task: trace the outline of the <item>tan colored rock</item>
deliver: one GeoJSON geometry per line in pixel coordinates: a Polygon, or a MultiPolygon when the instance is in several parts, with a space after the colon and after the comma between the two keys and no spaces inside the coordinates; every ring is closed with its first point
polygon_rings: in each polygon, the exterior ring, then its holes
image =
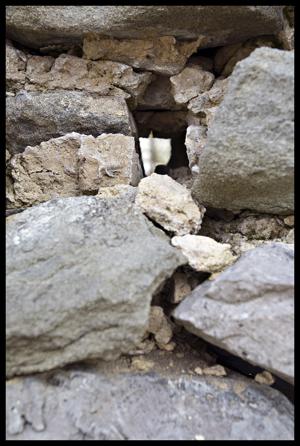
{"type": "Polygon", "coordinates": [[[203,376],[203,371],[201,367],[196,367],[194,370],[194,371],[196,374],[201,376],[202,374],[203,376]]]}
{"type": "Polygon", "coordinates": [[[152,73],[136,73],[130,66],[116,62],[106,61],[92,62],[75,56],[63,54],[56,58],[44,56],[31,56],[28,61],[26,72],[26,77],[27,81],[26,88],[28,91],[37,90],[42,91],[46,89],[49,90],[61,89],[70,90],[81,90],[98,93],[104,96],[118,96],[126,98],[124,99],[132,98],[131,104],[135,106],[139,97],[142,96],[152,77],[152,73]]]}
{"type": "Polygon", "coordinates": [[[173,276],[174,284],[174,293],[172,297],[172,303],[178,303],[182,301],[186,295],[191,294],[189,293],[193,290],[190,284],[186,275],[186,274],[180,272],[176,272],[173,276]]]}
{"type": "Polygon", "coordinates": [[[266,371],[263,371],[263,372],[256,374],[254,380],[255,378],[255,381],[261,384],[270,385],[274,384],[275,382],[275,380],[270,372],[266,371]]]}
{"type": "Polygon", "coordinates": [[[285,238],[285,242],[289,244],[294,244],[294,229],[291,229],[285,238]]]}
{"type": "Polygon", "coordinates": [[[294,215],[290,215],[290,216],[284,218],[284,224],[290,227],[294,227],[294,215]]]}
{"type": "Polygon", "coordinates": [[[85,59],[98,60],[110,60],[125,63],[136,68],[153,71],[165,75],[173,75],[179,73],[183,68],[188,57],[197,50],[201,42],[200,38],[191,42],[178,42],[173,36],[167,36],[156,38],[150,40],[134,39],[122,39],[122,40],[106,37],[91,33],[86,36],[83,41],[83,51],[85,59]]]}
{"type": "Polygon", "coordinates": [[[27,206],[40,203],[54,198],[76,196],[89,192],[97,192],[100,186],[113,186],[117,184],[137,184],[140,176],[138,156],[135,150],[134,137],[116,134],[103,134],[97,137],[83,135],[73,132],[59,138],[54,138],[33,147],[28,146],[23,153],[14,155],[10,162],[12,168],[11,173],[13,179],[14,207],[27,206]]]}
{"type": "Polygon", "coordinates": [[[6,43],[6,89],[15,91],[24,87],[25,81],[25,70],[27,59],[26,55],[21,51],[15,48],[11,42],[7,40],[6,43]]]}
{"type": "Polygon", "coordinates": [[[217,52],[215,56],[214,63],[214,68],[217,73],[227,77],[231,74],[237,62],[241,61],[250,55],[256,48],[263,47],[275,47],[275,42],[274,38],[270,37],[265,37],[261,37],[255,38],[250,39],[243,43],[239,43],[231,45],[224,46],[220,48],[217,52]]]}
{"type": "Polygon", "coordinates": [[[220,77],[216,79],[213,85],[210,89],[190,100],[187,107],[195,114],[203,112],[205,113],[207,109],[210,109],[220,105],[224,97],[224,95],[227,89],[228,82],[227,78],[220,77]]]}
{"type": "Polygon", "coordinates": [[[137,188],[130,185],[124,184],[118,184],[114,186],[105,187],[101,187],[98,189],[98,193],[96,196],[100,198],[104,198],[108,199],[111,198],[113,199],[117,197],[121,197],[125,195],[132,197],[133,201],[134,201],[136,195],[137,189],[137,188]]]}
{"type": "Polygon", "coordinates": [[[133,358],[131,364],[132,368],[133,368],[140,371],[146,372],[153,368],[154,364],[154,362],[149,360],[147,360],[142,357],[136,357],[138,358],[133,358]]]}
{"type": "Polygon", "coordinates": [[[187,151],[187,155],[189,162],[189,166],[193,174],[199,173],[199,158],[204,149],[207,137],[207,126],[202,126],[190,125],[187,129],[186,135],[185,144],[187,151]]]}
{"type": "Polygon", "coordinates": [[[225,368],[221,365],[218,364],[213,366],[204,368],[202,371],[204,375],[217,376],[226,376],[227,374],[225,368]]]}
{"type": "Polygon", "coordinates": [[[117,134],[105,134],[105,133],[95,138],[92,136],[85,136],[81,138],[81,144],[77,155],[79,163],[79,186],[81,191],[85,193],[98,191],[99,187],[109,187],[118,184],[130,184],[136,186],[140,179],[142,174],[140,168],[138,155],[135,150],[135,142],[133,137],[117,134]]]}
{"type": "Polygon", "coordinates": [[[178,235],[182,235],[198,231],[200,227],[205,210],[204,208],[200,210],[191,197],[191,192],[186,188],[178,183],[167,175],[159,175],[153,172],[153,174],[141,180],[138,186],[138,191],[136,199],[136,205],[151,219],[160,225],[166,230],[178,235]]]}
{"type": "Polygon", "coordinates": [[[231,246],[228,244],[221,244],[208,237],[188,234],[183,236],[174,236],[171,241],[172,245],[180,249],[184,255],[188,260],[189,265],[197,271],[214,273],[222,271],[225,268],[233,263],[236,259],[231,252],[231,246]]]}
{"type": "Polygon", "coordinates": [[[183,69],[180,73],[170,78],[172,85],[172,90],[175,101],[180,104],[185,104],[193,98],[205,91],[210,89],[212,85],[214,80],[214,76],[211,72],[202,70],[201,68],[195,65],[188,66],[183,69]]]}
{"type": "Polygon", "coordinates": [[[158,306],[151,306],[149,319],[148,332],[154,335],[155,340],[158,346],[162,346],[163,347],[167,345],[171,341],[173,334],[172,327],[164,313],[162,308],[158,306]]]}

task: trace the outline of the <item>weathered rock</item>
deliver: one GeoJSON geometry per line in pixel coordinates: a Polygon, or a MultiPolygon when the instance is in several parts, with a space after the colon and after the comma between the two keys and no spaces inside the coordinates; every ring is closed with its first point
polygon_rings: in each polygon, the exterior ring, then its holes
{"type": "Polygon", "coordinates": [[[158,287],[184,260],[170,245],[166,236],[156,228],[126,199],[106,200],[95,197],[77,197],[56,199],[29,209],[10,218],[6,226],[7,241],[6,246],[6,355],[8,376],[47,370],[70,363],[93,358],[111,359],[131,350],[141,339],[148,326],[151,297],[158,287]]]}
{"type": "Polygon", "coordinates": [[[81,90],[98,93],[103,96],[116,96],[127,99],[132,97],[131,104],[136,105],[138,98],[142,96],[152,77],[152,73],[136,73],[130,66],[116,62],[106,61],[91,62],[81,58],[66,54],[63,54],[56,58],[44,56],[33,56],[29,57],[26,69],[26,77],[27,81],[26,86],[27,91],[64,89],[67,90],[81,90]]]}
{"type": "Polygon", "coordinates": [[[294,407],[283,394],[268,386],[258,384],[245,378],[191,376],[178,373],[168,376],[164,373],[151,372],[145,374],[145,367],[151,369],[153,365],[139,359],[138,368],[143,368],[143,372],[105,374],[93,370],[83,371],[76,369],[9,380],[6,386],[6,440],[179,440],[194,440],[200,437],[207,440],[294,440],[294,407]]]}
{"type": "Polygon", "coordinates": [[[184,67],[189,56],[196,51],[200,44],[202,38],[189,42],[177,42],[175,37],[171,36],[165,36],[149,40],[141,39],[122,39],[120,40],[102,36],[104,35],[88,34],[83,41],[83,51],[85,59],[96,60],[110,60],[125,63],[139,69],[148,70],[170,76],[179,73],[184,67]]]}
{"type": "Polygon", "coordinates": [[[6,89],[15,91],[23,87],[25,83],[25,70],[27,59],[26,55],[22,51],[18,50],[13,46],[11,42],[6,41],[6,89]]]}
{"type": "Polygon", "coordinates": [[[195,65],[188,65],[178,74],[169,78],[172,84],[172,91],[175,101],[180,104],[186,104],[190,100],[200,94],[210,89],[212,85],[214,80],[214,76],[211,72],[202,70],[201,68],[195,65]]]}
{"type": "Polygon", "coordinates": [[[96,193],[100,187],[108,187],[120,184],[125,185],[137,185],[141,176],[141,170],[138,155],[135,150],[135,142],[133,137],[117,134],[103,134],[97,137],[83,135],[73,132],[62,137],[52,139],[37,146],[33,147],[28,146],[23,153],[14,155],[10,161],[11,169],[11,176],[14,180],[13,189],[13,200],[10,196],[12,207],[34,205],[55,198],[76,196],[91,193],[96,193]]]}
{"type": "Polygon", "coordinates": [[[238,63],[229,79],[228,90],[217,112],[213,123],[208,130],[207,143],[199,161],[200,173],[194,184],[193,194],[203,204],[212,207],[233,210],[247,209],[276,214],[290,214],[294,207],[294,52],[267,48],[258,48],[249,57],[238,63]]]}
{"type": "Polygon", "coordinates": [[[135,149],[135,138],[119,134],[103,134],[95,138],[91,136],[81,138],[81,144],[78,152],[79,164],[79,184],[80,188],[84,193],[97,191],[100,186],[105,187],[110,187],[119,184],[129,184],[135,186],[137,185],[142,175],[138,154],[135,149]]]}
{"type": "Polygon", "coordinates": [[[121,133],[125,135],[132,135],[135,131],[130,113],[125,101],[117,98],[109,97],[102,97],[84,92],[66,91],[61,90],[47,93],[34,92],[30,93],[22,92],[13,97],[6,97],[6,138],[8,150],[12,153],[22,152],[28,144],[32,146],[56,137],[62,136],[69,132],[75,132],[97,136],[102,133],[121,133]]]}
{"type": "Polygon", "coordinates": [[[277,36],[282,45],[283,49],[288,50],[293,50],[294,48],[294,6],[290,5],[289,6],[285,6],[283,9],[283,30],[279,32],[277,36]]]}
{"type": "Polygon", "coordinates": [[[129,201],[134,202],[135,200],[136,195],[137,191],[137,188],[129,185],[121,184],[119,184],[114,186],[108,187],[100,187],[96,196],[97,197],[108,199],[112,199],[114,198],[126,196],[126,197],[129,201]]]}
{"type": "Polygon", "coordinates": [[[213,281],[207,281],[195,289],[175,310],[174,315],[175,319],[191,332],[255,365],[259,366],[292,383],[294,378],[294,251],[291,246],[280,243],[274,243],[253,249],[247,252],[232,266],[222,273],[213,281]]]}
{"type": "Polygon", "coordinates": [[[211,110],[220,105],[224,97],[225,91],[226,93],[228,83],[228,79],[220,77],[216,79],[213,85],[210,89],[190,100],[187,106],[189,110],[191,110],[194,114],[203,113],[206,115],[211,110]]]}
{"type": "Polygon", "coordinates": [[[165,230],[178,235],[182,235],[198,231],[200,227],[205,210],[203,207],[201,211],[191,197],[191,192],[186,188],[178,183],[167,175],[161,175],[155,173],[141,180],[138,186],[138,192],[136,198],[136,205],[152,220],[162,226],[165,230]]]}
{"type": "Polygon", "coordinates": [[[237,62],[241,61],[250,55],[256,48],[263,47],[269,47],[273,48],[277,46],[276,45],[275,38],[264,36],[265,37],[254,38],[241,43],[221,47],[216,53],[214,61],[214,68],[217,73],[223,76],[229,76],[232,72],[237,62]]]}
{"type": "Polygon", "coordinates": [[[174,36],[181,39],[195,39],[203,35],[203,47],[213,47],[241,41],[253,36],[265,34],[273,34],[279,32],[282,28],[282,6],[188,6],[119,6],[7,6],[6,11],[7,37],[33,48],[40,48],[51,45],[81,44],[84,35],[89,32],[121,38],[151,38],[161,36],[174,36]]]}
{"type": "Polygon", "coordinates": [[[178,303],[182,301],[184,297],[185,297],[190,294],[191,290],[192,292],[191,284],[190,284],[186,274],[181,272],[175,272],[173,276],[174,284],[174,293],[173,293],[171,302],[174,303],[178,303]]]}
{"type": "Polygon", "coordinates": [[[222,244],[217,242],[211,238],[203,236],[186,234],[188,235],[173,237],[171,241],[172,245],[180,249],[184,255],[188,260],[189,265],[197,271],[204,272],[214,273],[222,271],[225,268],[233,263],[235,259],[231,252],[231,246],[228,244],[222,244]]]}
{"type": "Polygon", "coordinates": [[[286,216],[288,217],[284,218],[284,224],[290,227],[294,227],[294,215],[290,215],[292,216],[286,216]]]}
{"type": "Polygon", "coordinates": [[[267,371],[263,371],[262,373],[259,373],[255,375],[255,381],[261,384],[271,385],[274,384],[275,381],[271,373],[267,371]]]}
{"type": "Polygon", "coordinates": [[[187,155],[189,162],[189,166],[193,174],[199,173],[199,158],[204,148],[206,142],[207,130],[207,126],[202,126],[190,125],[187,129],[186,135],[185,144],[187,151],[187,155]]]}
{"type": "Polygon", "coordinates": [[[150,84],[145,91],[143,96],[139,100],[137,110],[144,110],[179,110],[183,107],[181,105],[176,103],[172,94],[172,85],[170,81],[170,78],[166,76],[156,75],[154,80],[150,84]]]}
{"type": "Polygon", "coordinates": [[[170,323],[165,315],[162,307],[158,306],[151,306],[149,319],[149,323],[147,331],[152,334],[153,334],[156,342],[159,347],[163,347],[171,341],[173,334],[172,327],[170,323]]]}

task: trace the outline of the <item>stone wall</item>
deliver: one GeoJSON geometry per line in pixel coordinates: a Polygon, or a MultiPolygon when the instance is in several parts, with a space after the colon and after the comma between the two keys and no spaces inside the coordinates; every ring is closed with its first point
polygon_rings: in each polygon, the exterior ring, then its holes
{"type": "Polygon", "coordinates": [[[7,439],[26,440],[118,439],[239,440],[293,439],[294,346],[293,342],[294,182],[294,18],[291,6],[6,6],[6,14],[6,319],[7,439]],[[140,147],[140,139],[152,134],[147,151],[140,147]]]}

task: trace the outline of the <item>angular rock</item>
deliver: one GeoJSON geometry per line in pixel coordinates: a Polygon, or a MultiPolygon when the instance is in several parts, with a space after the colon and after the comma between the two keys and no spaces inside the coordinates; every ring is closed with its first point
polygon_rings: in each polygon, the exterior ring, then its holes
{"type": "Polygon", "coordinates": [[[77,197],[56,199],[31,208],[10,218],[6,226],[6,370],[7,376],[39,372],[83,360],[99,358],[110,360],[131,350],[142,338],[147,328],[152,295],[161,284],[184,260],[169,243],[168,239],[162,231],[154,227],[125,197],[112,200],[107,200],[96,197],[77,197]]]}
{"type": "Polygon", "coordinates": [[[210,89],[212,85],[214,80],[214,76],[211,72],[202,70],[201,68],[195,65],[188,65],[178,74],[169,78],[172,84],[172,90],[175,101],[180,104],[184,104],[193,98],[202,93],[210,89]]]}
{"type": "Polygon", "coordinates": [[[142,175],[138,155],[135,150],[135,141],[133,137],[117,134],[103,134],[97,137],[83,135],[73,132],[62,137],[52,139],[37,146],[33,147],[28,146],[23,153],[14,155],[10,162],[14,196],[11,200],[13,207],[34,205],[54,198],[76,196],[91,193],[96,193],[100,187],[110,187],[119,184],[126,185],[137,185],[142,175]]]}
{"type": "Polygon", "coordinates": [[[81,90],[98,93],[104,96],[117,96],[127,99],[132,97],[131,103],[135,105],[138,99],[144,92],[152,77],[152,73],[137,73],[133,71],[132,67],[120,63],[108,61],[91,62],[65,53],[55,59],[51,57],[43,56],[31,56],[28,61],[26,71],[26,90],[30,91],[35,90],[53,90],[57,89],[74,90],[81,90]]]}
{"type": "Polygon", "coordinates": [[[9,90],[15,91],[23,87],[25,83],[25,70],[27,59],[26,55],[21,51],[16,49],[10,41],[6,41],[6,89],[9,90]]]}
{"type": "Polygon", "coordinates": [[[92,32],[120,38],[150,38],[162,36],[174,36],[181,39],[197,39],[200,35],[204,37],[202,47],[214,47],[241,41],[253,36],[278,33],[282,28],[282,12],[283,6],[192,6],[186,5],[180,6],[58,6],[7,6],[6,11],[7,37],[33,48],[40,48],[51,45],[81,44],[85,33],[92,32]]]}
{"type": "Polygon", "coordinates": [[[207,126],[203,126],[189,125],[186,132],[185,144],[187,151],[187,155],[189,162],[189,166],[193,174],[199,173],[199,158],[204,148],[206,142],[207,130],[207,126]]]}
{"type": "Polygon", "coordinates": [[[214,273],[222,271],[226,267],[231,265],[236,259],[231,252],[231,246],[228,244],[222,244],[217,242],[211,238],[198,235],[187,235],[173,237],[171,241],[172,245],[180,249],[185,257],[187,258],[190,266],[197,271],[204,272],[214,273]]]}
{"type": "Polygon", "coordinates": [[[114,186],[108,187],[100,187],[96,196],[97,197],[108,199],[113,199],[119,197],[126,196],[126,197],[129,201],[134,202],[135,200],[136,195],[137,191],[137,188],[129,185],[119,184],[114,186]]]}
{"type": "Polygon", "coordinates": [[[174,284],[174,294],[173,294],[171,302],[176,304],[183,300],[183,298],[190,294],[192,290],[192,289],[186,274],[179,272],[175,272],[173,276],[174,284]]]}
{"type": "Polygon", "coordinates": [[[276,41],[274,37],[263,36],[265,37],[254,38],[241,43],[225,46],[220,48],[216,53],[214,60],[214,68],[217,73],[223,76],[229,76],[232,72],[237,62],[241,61],[250,55],[256,48],[263,47],[269,47],[273,48],[276,47],[276,41]]]}
{"type": "Polygon", "coordinates": [[[223,99],[226,91],[227,90],[228,80],[227,78],[220,77],[215,80],[214,85],[210,89],[190,100],[187,106],[188,109],[195,114],[202,113],[208,114],[208,110],[213,109],[218,106],[219,106],[223,99]]]}
{"type": "Polygon", "coordinates": [[[255,383],[253,380],[237,377],[211,377],[183,375],[178,372],[169,377],[164,373],[151,372],[146,374],[145,366],[153,368],[152,363],[139,360],[139,369],[142,364],[143,372],[118,373],[105,373],[92,370],[83,371],[76,369],[9,380],[6,386],[6,440],[194,440],[200,437],[207,440],[294,440],[294,405],[282,394],[271,387],[255,383]]]}
{"type": "Polygon", "coordinates": [[[121,99],[110,97],[103,97],[83,92],[61,90],[47,93],[34,92],[30,93],[22,92],[13,97],[6,97],[6,138],[8,150],[12,153],[22,152],[28,144],[32,146],[56,137],[62,136],[70,132],[75,132],[97,136],[102,133],[121,133],[125,135],[133,135],[135,131],[131,116],[125,101],[121,99]]]}
{"type": "Polygon", "coordinates": [[[155,340],[159,347],[167,344],[171,341],[173,334],[172,327],[164,313],[163,308],[159,306],[151,306],[149,319],[149,323],[147,331],[154,335],[155,340]]]}
{"type": "Polygon", "coordinates": [[[252,364],[257,365],[292,383],[294,379],[294,251],[291,245],[286,245],[282,243],[273,243],[250,250],[243,254],[235,264],[222,273],[213,281],[206,282],[195,289],[175,310],[173,314],[177,322],[181,323],[187,330],[247,361],[252,364]]]}
{"type": "Polygon", "coordinates": [[[152,71],[164,75],[171,76],[180,72],[184,67],[189,56],[197,50],[202,38],[189,42],[177,42],[175,37],[171,36],[167,36],[156,38],[150,40],[140,39],[122,39],[120,40],[95,34],[90,34],[85,36],[83,43],[83,51],[85,59],[96,60],[110,60],[125,63],[135,68],[152,71]]]}
{"type": "Polygon", "coordinates": [[[213,123],[208,130],[207,143],[199,161],[200,173],[194,184],[193,195],[202,203],[210,207],[232,210],[248,209],[275,214],[290,214],[294,207],[294,58],[293,52],[267,48],[258,48],[249,57],[238,63],[229,79],[228,90],[217,112],[213,123]]]}
{"type": "Polygon", "coordinates": [[[191,192],[186,188],[178,183],[167,175],[161,175],[155,173],[141,180],[138,186],[138,192],[136,198],[136,204],[149,218],[157,223],[167,231],[178,235],[182,235],[198,231],[200,227],[205,210],[203,207],[201,211],[191,197],[191,192]]]}

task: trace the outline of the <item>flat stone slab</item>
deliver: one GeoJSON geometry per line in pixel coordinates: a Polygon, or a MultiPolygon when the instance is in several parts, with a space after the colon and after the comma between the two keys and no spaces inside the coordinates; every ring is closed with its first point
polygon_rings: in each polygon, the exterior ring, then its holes
{"type": "Polygon", "coordinates": [[[253,364],[266,369],[291,383],[294,383],[294,250],[292,245],[281,243],[270,243],[251,250],[243,254],[237,262],[222,273],[214,280],[205,282],[193,290],[191,294],[183,300],[175,310],[173,314],[177,322],[181,323],[186,329],[213,344],[253,364]]]}
{"type": "Polygon", "coordinates": [[[101,373],[73,369],[68,371],[59,371],[50,375],[45,374],[7,381],[6,390],[6,440],[281,440],[292,440],[294,435],[293,406],[286,397],[276,390],[247,379],[223,377],[191,376],[185,374],[168,377],[157,372],[143,373],[122,373],[108,375],[101,373]]]}

